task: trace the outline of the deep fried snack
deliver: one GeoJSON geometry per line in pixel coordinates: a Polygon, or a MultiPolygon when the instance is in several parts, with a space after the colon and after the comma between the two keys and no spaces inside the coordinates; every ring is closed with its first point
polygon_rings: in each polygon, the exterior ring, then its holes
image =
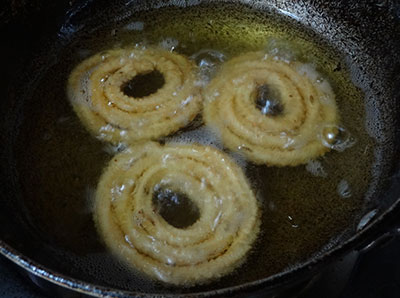
{"type": "Polygon", "coordinates": [[[306,65],[296,62],[289,62],[269,57],[264,52],[251,52],[232,59],[226,63],[211,82],[204,94],[205,99],[203,117],[207,125],[217,130],[220,135],[225,146],[231,150],[240,152],[247,158],[255,163],[279,166],[294,166],[305,163],[327,152],[337,133],[338,114],[334,95],[328,82],[322,80],[316,71],[306,65]]]}
{"type": "Polygon", "coordinates": [[[175,132],[189,123],[201,111],[201,98],[199,87],[195,86],[196,73],[194,64],[182,55],[159,49],[117,49],[97,54],[83,61],[71,73],[68,83],[68,96],[77,115],[90,132],[100,139],[114,143],[122,142],[129,143],[139,140],[155,139],[175,132]],[[139,75],[145,75],[155,71],[160,72],[165,83],[154,93],[139,97],[130,96],[124,93],[124,87],[133,79],[139,75]]]}
{"type": "Polygon", "coordinates": [[[112,159],[99,181],[96,196],[94,217],[99,233],[112,252],[134,268],[154,279],[177,285],[190,285],[206,281],[227,274],[243,262],[259,231],[259,210],[257,201],[241,169],[223,153],[211,147],[196,145],[170,144],[162,145],[152,142],[148,142],[127,149],[112,159]],[[178,228],[168,223],[157,211],[152,200],[157,191],[166,189],[173,192],[185,194],[199,209],[199,217],[193,224],[183,228],[178,228]]]}

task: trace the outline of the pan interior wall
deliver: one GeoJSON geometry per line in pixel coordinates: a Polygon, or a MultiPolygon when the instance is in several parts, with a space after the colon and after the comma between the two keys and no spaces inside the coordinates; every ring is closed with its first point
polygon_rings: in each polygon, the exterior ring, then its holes
{"type": "MultiPolygon", "coordinates": [[[[100,22],[105,16],[82,18],[97,10],[89,5],[71,16],[61,30],[60,40],[52,51],[57,52],[57,60],[47,61],[43,55],[43,64],[36,74],[38,83],[31,84],[24,94],[23,119],[14,152],[23,201],[38,239],[46,239],[43,244],[19,248],[35,260],[65,274],[100,285],[151,293],[182,293],[217,289],[236,285],[264,278],[299,265],[314,256],[323,253],[353,233],[362,214],[376,202],[374,198],[382,191],[377,186],[390,172],[385,160],[394,152],[392,143],[377,139],[375,133],[366,126],[368,117],[378,119],[368,111],[374,90],[354,78],[354,66],[348,54],[311,29],[301,25],[294,19],[282,14],[273,2],[262,11],[241,4],[222,1],[212,4],[206,3],[185,7],[178,5],[168,6],[151,9],[152,3],[126,6],[122,1],[107,11],[115,14],[106,23],[100,22]],[[136,44],[154,44],[170,47],[179,53],[192,56],[203,50],[212,50],[225,55],[226,59],[248,51],[277,49],[284,55],[295,55],[301,62],[313,64],[331,84],[336,95],[342,124],[350,134],[354,144],[342,152],[332,151],[314,164],[292,168],[276,168],[247,164],[246,173],[262,204],[262,233],[244,265],[231,274],[213,283],[193,288],[175,288],[155,283],[132,271],[109,254],[99,238],[92,219],[92,202],[98,178],[111,156],[107,145],[90,136],[72,110],[65,93],[66,80],[73,67],[88,56],[110,48],[138,45],[136,44]]],[[[393,134],[385,121],[382,129],[387,139],[393,134]]]]}

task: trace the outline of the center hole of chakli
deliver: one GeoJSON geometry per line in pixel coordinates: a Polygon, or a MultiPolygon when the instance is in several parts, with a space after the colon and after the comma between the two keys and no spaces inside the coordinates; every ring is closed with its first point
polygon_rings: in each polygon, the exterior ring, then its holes
{"type": "Polygon", "coordinates": [[[140,98],[148,96],[157,92],[161,88],[165,85],[165,79],[163,74],[159,71],[155,69],[149,72],[140,74],[137,75],[127,82],[121,86],[121,90],[125,95],[136,98],[140,98]]]}
{"type": "Polygon", "coordinates": [[[256,96],[255,103],[256,107],[260,110],[263,115],[273,116],[277,116],[283,113],[284,108],[281,102],[280,95],[279,91],[272,87],[265,84],[258,86],[256,90],[256,96]]]}
{"type": "Polygon", "coordinates": [[[183,229],[188,227],[194,224],[200,217],[200,212],[198,208],[185,194],[166,188],[161,188],[154,191],[153,195],[152,202],[155,207],[157,211],[161,216],[165,220],[171,225],[177,228],[183,229]]]}

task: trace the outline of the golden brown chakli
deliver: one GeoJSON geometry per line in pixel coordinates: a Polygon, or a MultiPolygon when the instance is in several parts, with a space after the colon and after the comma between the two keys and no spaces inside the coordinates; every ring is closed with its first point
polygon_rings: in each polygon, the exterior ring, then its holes
{"type": "Polygon", "coordinates": [[[92,134],[101,139],[115,143],[122,142],[128,143],[139,140],[148,139],[155,139],[175,132],[189,123],[199,112],[201,108],[201,99],[199,88],[195,86],[195,65],[184,56],[161,49],[138,49],[117,49],[97,54],[85,60],[74,69],[70,76],[68,84],[68,95],[75,111],[81,120],[92,134]],[[164,81],[163,85],[153,93],[143,96],[134,96],[124,93],[124,86],[137,76],[150,73],[154,71],[160,73],[164,81]]]}
{"type": "Polygon", "coordinates": [[[227,274],[243,262],[259,231],[259,209],[258,204],[241,169],[225,154],[211,147],[196,145],[170,144],[162,145],[152,142],[147,142],[129,148],[112,159],[99,181],[96,196],[94,217],[99,232],[107,245],[115,255],[126,261],[134,268],[157,280],[177,285],[190,285],[203,282],[227,274]],[[157,211],[152,201],[155,193],[161,189],[166,189],[186,195],[199,208],[199,217],[190,227],[178,228],[168,223],[157,211]]]}
{"type": "Polygon", "coordinates": [[[232,59],[223,65],[221,70],[212,81],[205,92],[205,104],[203,117],[207,125],[214,128],[220,134],[225,146],[231,150],[241,152],[250,160],[258,164],[263,164],[279,166],[293,166],[305,163],[327,152],[337,133],[338,114],[334,95],[329,84],[321,79],[316,71],[309,66],[296,62],[290,62],[271,57],[262,52],[251,52],[232,59]]]}

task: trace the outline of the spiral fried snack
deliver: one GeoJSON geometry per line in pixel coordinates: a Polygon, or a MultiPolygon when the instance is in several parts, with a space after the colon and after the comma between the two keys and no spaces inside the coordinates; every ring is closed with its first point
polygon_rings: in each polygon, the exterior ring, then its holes
{"type": "Polygon", "coordinates": [[[81,120],[91,133],[103,140],[115,143],[122,142],[131,143],[129,142],[145,139],[156,139],[174,132],[189,123],[199,112],[201,108],[201,97],[199,93],[199,88],[195,86],[195,67],[193,63],[181,55],[164,50],[156,49],[119,49],[97,54],[85,60],[72,71],[68,83],[68,95],[75,111],[81,120]],[[154,93],[139,97],[130,96],[124,93],[124,89],[134,77],[154,72],[162,73],[163,86],[154,93]]]}
{"type": "Polygon", "coordinates": [[[286,62],[282,60],[271,58],[261,52],[252,52],[234,58],[226,63],[217,75],[211,82],[205,93],[205,103],[203,116],[207,125],[215,128],[221,136],[224,145],[231,150],[242,152],[247,158],[256,163],[279,166],[293,166],[305,163],[327,152],[337,133],[338,114],[334,95],[329,84],[321,80],[316,72],[306,65],[295,62],[286,62]]]}
{"type": "Polygon", "coordinates": [[[136,269],[154,279],[177,285],[190,285],[204,282],[212,278],[217,278],[231,271],[241,263],[256,237],[259,229],[259,211],[257,202],[240,168],[223,153],[210,147],[197,145],[161,145],[150,142],[132,147],[114,157],[100,179],[96,195],[94,219],[100,234],[111,251],[136,269]],[[193,224],[183,228],[178,228],[168,223],[157,211],[152,200],[160,189],[166,189],[178,193],[183,193],[199,208],[199,218],[193,224]]]}

